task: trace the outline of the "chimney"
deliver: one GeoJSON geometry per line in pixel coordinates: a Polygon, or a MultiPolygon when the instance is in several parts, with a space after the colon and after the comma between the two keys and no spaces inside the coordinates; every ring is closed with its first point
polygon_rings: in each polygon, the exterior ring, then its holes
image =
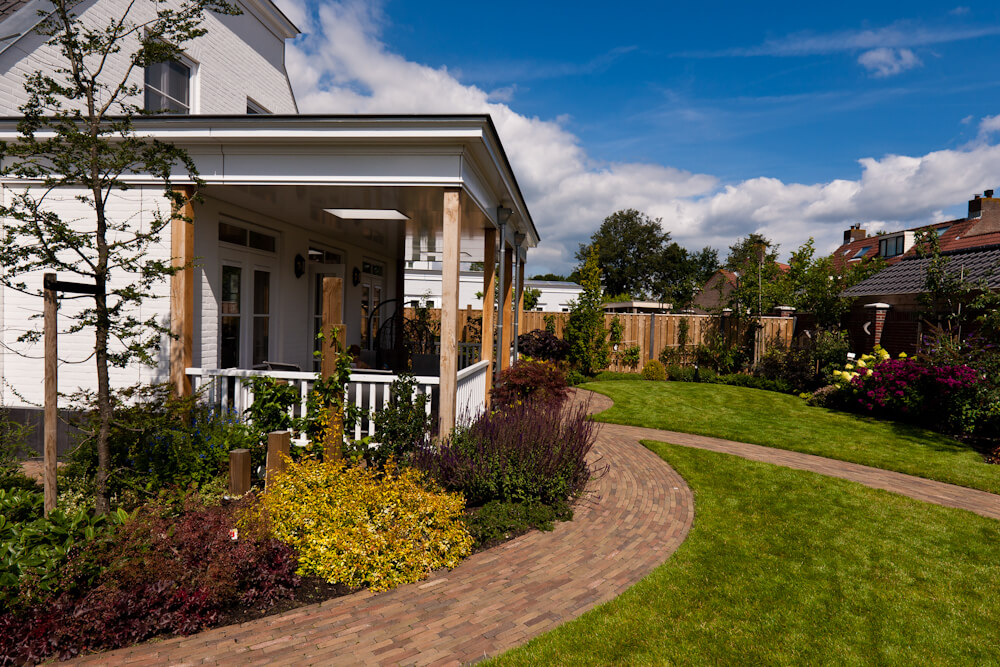
{"type": "Polygon", "coordinates": [[[860,223],[851,225],[850,229],[844,232],[844,239],[843,243],[847,244],[857,240],[866,239],[867,235],[865,230],[860,228],[860,223]]]}
{"type": "Polygon", "coordinates": [[[977,195],[969,203],[969,218],[980,220],[966,231],[964,237],[976,236],[1000,231],[1000,198],[993,198],[994,190],[985,190],[984,197],[977,195]]]}

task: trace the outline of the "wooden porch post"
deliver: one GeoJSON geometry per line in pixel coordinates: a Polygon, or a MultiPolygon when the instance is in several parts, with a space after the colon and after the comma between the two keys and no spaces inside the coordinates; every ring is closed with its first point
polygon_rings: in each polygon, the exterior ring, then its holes
{"type": "Polygon", "coordinates": [[[441,327],[440,380],[439,435],[442,440],[448,436],[456,424],[458,359],[457,350],[459,294],[459,273],[461,225],[460,192],[456,190],[445,190],[443,196],[443,245],[441,327]]]}
{"type": "Polygon", "coordinates": [[[187,199],[171,222],[171,263],[173,267],[185,267],[171,276],[170,314],[172,338],[170,346],[170,382],[177,396],[186,396],[191,394],[191,383],[185,372],[193,363],[194,282],[193,262],[194,258],[194,208],[190,200],[194,193],[194,186],[179,186],[174,190],[187,199]]]}
{"type": "MultiPolygon", "coordinates": [[[[525,270],[524,266],[526,257],[522,258],[519,254],[517,282],[517,315],[515,320],[518,324],[518,331],[515,332],[515,336],[520,334],[520,331],[524,324],[524,278],[525,270]]],[[[519,253],[524,252],[526,255],[526,249],[518,249],[519,253]]]]}
{"type": "MultiPolygon", "coordinates": [[[[340,353],[345,347],[346,329],[342,322],[343,280],[337,277],[323,277],[322,312],[322,330],[325,338],[323,342],[321,364],[321,377],[325,380],[335,375],[337,362],[340,353]],[[334,345],[334,336],[338,344],[334,345]]],[[[341,457],[344,425],[342,412],[331,410],[330,423],[324,448],[324,457],[328,460],[334,460],[341,457]]]]}
{"type": "Polygon", "coordinates": [[[501,296],[501,307],[504,313],[503,326],[500,343],[498,347],[499,367],[501,371],[510,366],[510,353],[512,338],[511,334],[513,329],[512,319],[512,292],[512,264],[513,256],[509,250],[503,253],[504,259],[502,268],[504,292],[501,296]]]}
{"type": "MultiPolygon", "coordinates": [[[[494,227],[485,228],[483,265],[484,269],[482,323],[481,350],[481,359],[489,359],[495,363],[494,345],[495,337],[495,310],[496,302],[495,298],[496,276],[496,241],[497,231],[494,227]]],[[[486,374],[485,386],[487,406],[489,403],[493,377],[492,366],[486,374]]]]}

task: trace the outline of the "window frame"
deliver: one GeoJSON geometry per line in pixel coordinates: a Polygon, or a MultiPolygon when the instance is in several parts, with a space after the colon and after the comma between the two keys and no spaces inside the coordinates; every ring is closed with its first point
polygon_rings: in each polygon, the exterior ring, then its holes
{"type": "MultiPolygon", "coordinates": [[[[174,61],[188,69],[187,81],[188,85],[188,108],[186,113],[182,112],[170,113],[160,115],[195,115],[200,113],[199,76],[200,64],[182,52],[174,61]]],[[[143,68],[143,107],[145,111],[153,111],[147,107],[146,101],[147,89],[150,85],[146,80],[146,75],[148,68],[143,68]]],[[[154,87],[157,94],[174,99],[168,94],[154,87]]],[[[159,65],[164,63],[155,63],[159,65]]]]}

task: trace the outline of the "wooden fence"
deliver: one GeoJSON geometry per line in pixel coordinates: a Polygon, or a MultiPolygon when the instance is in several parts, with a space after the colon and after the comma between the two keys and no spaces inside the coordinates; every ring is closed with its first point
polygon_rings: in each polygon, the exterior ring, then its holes
{"type": "MultiPolygon", "coordinates": [[[[736,344],[748,332],[733,322],[731,318],[714,315],[679,314],[605,314],[605,327],[610,332],[613,320],[617,317],[622,326],[622,338],[618,351],[637,345],[640,350],[639,369],[650,359],[658,359],[664,348],[672,348],[682,355],[684,351],[693,352],[698,345],[710,342],[713,336],[723,335],[729,344],[736,344]]],[[[775,346],[790,348],[793,341],[794,317],[767,316],[762,318],[762,327],[754,336],[755,357],[775,346]]],[[[562,339],[569,313],[525,312],[519,322],[519,334],[546,327],[546,319],[551,318],[557,336],[562,339]]],[[[478,340],[481,323],[481,310],[460,310],[459,327],[462,341],[478,340]]],[[[439,322],[440,309],[429,309],[429,320],[439,322]]],[[[630,370],[616,360],[611,365],[610,370],[630,370]]],[[[406,317],[412,317],[412,310],[407,308],[406,317]]]]}

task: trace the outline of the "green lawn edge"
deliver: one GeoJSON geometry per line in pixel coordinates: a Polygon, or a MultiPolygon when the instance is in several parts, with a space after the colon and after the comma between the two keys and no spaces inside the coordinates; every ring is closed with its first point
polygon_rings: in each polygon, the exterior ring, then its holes
{"type": "Polygon", "coordinates": [[[615,402],[613,407],[594,417],[600,421],[708,436],[821,456],[903,473],[993,493],[1000,493],[1000,466],[986,463],[980,454],[957,440],[925,429],[899,423],[879,420],[808,405],[796,396],[748,388],[712,384],[624,380],[586,383],[580,387],[608,396],[615,402]]]}
{"type": "Polygon", "coordinates": [[[747,460],[730,455],[662,443],[643,443],[682,474],[694,493],[696,511],[693,528],[680,548],[661,566],[617,598],[487,663],[492,665],[729,664],[997,664],[1000,617],[1000,553],[994,547],[1000,537],[1000,523],[965,511],[924,503],[843,480],[747,460]]]}

